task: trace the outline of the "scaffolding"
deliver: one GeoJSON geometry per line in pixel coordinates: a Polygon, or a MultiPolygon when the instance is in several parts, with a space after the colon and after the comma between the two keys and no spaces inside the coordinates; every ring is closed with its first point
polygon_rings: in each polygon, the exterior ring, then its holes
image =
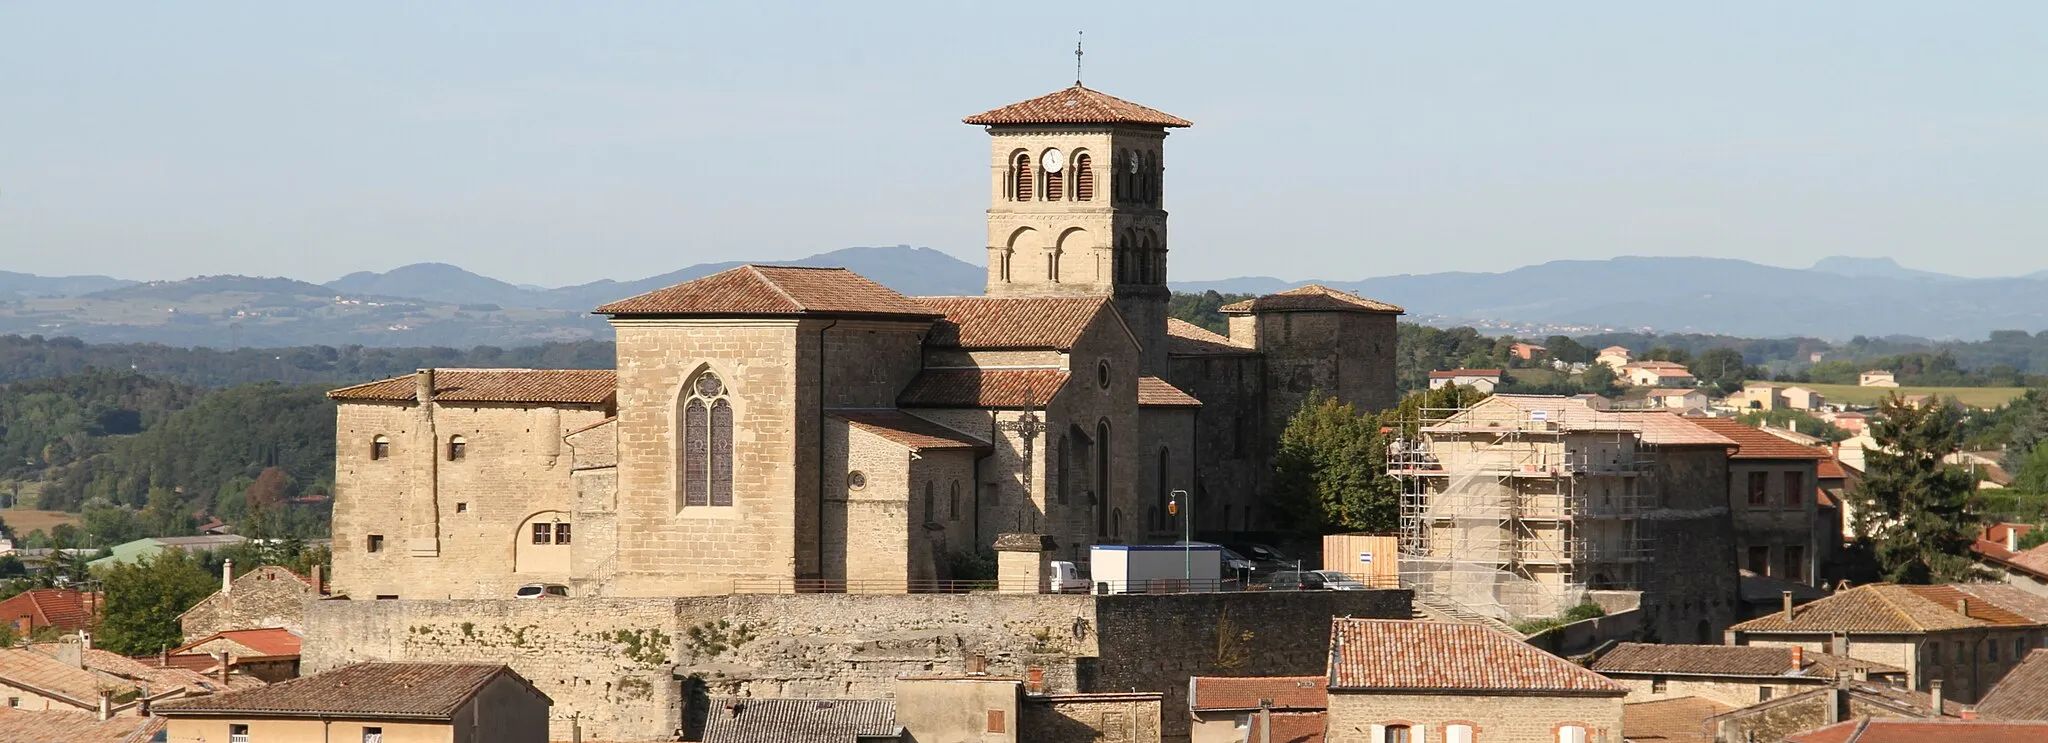
{"type": "Polygon", "coordinates": [[[1588,589],[1642,590],[1650,550],[1637,526],[1655,500],[1652,461],[1642,454],[1640,425],[1622,416],[1607,415],[1562,398],[1520,398],[1497,396],[1468,408],[1424,409],[1418,421],[1406,422],[1388,452],[1388,471],[1402,483],[1400,511],[1401,582],[1414,590],[1456,602],[1473,611],[1509,620],[1555,615],[1582,602],[1588,589]]]}

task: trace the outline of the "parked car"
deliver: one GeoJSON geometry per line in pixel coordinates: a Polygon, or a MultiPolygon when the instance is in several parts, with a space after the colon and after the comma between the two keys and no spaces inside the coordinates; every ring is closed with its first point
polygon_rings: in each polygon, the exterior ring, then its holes
{"type": "Polygon", "coordinates": [[[1087,563],[1079,564],[1067,561],[1054,561],[1050,563],[1051,573],[1047,580],[1049,590],[1055,593],[1087,593],[1091,591],[1091,585],[1087,563]]]}
{"type": "Polygon", "coordinates": [[[1341,572],[1330,570],[1315,570],[1311,571],[1282,571],[1274,573],[1267,585],[1267,590],[1365,590],[1369,587],[1353,579],[1341,572]]]}
{"type": "Polygon", "coordinates": [[[1230,548],[1206,542],[1177,540],[1174,546],[1214,547],[1220,550],[1222,565],[1227,577],[1242,577],[1248,579],[1251,572],[1257,569],[1256,564],[1230,548]]]}
{"type": "Polygon", "coordinates": [[[564,598],[569,596],[568,588],[560,584],[552,584],[536,583],[522,586],[516,591],[515,598],[522,599],[564,598]]]}
{"type": "Polygon", "coordinates": [[[1266,573],[1298,569],[1298,562],[1277,549],[1268,545],[1253,543],[1241,543],[1230,546],[1235,552],[1246,557],[1261,571],[1266,573]]]}

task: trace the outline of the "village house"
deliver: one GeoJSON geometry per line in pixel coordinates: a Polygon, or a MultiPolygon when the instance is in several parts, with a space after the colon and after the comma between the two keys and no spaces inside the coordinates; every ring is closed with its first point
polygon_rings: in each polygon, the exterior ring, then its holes
{"type": "MultiPolygon", "coordinates": [[[[1711,740],[1738,743],[1749,741],[1790,741],[1808,731],[1829,729],[1836,724],[1900,720],[1949,722],[1967,718],[1970,713],[1967,707],[1951,701],[1937,699],[1938,694],[1922,693],[1879,683],[1858,681],[1844,677],[1831,686],[1797,693],[1719,713],[1702,720],[1701,727],[1713,734],[1711,740]]],[[[1921,740],[1916,738],[1899,738],[1900,742],[1921,740]]]]}
{"type": "Polygon", "coordinates": [[[1470,387],[1482,393],[1491,394],[1504,378],[1504,372],[1500,369],[1454,369],[1431,371],[1429,375],[1429,389],[1440,389],[1452,386],[1463,386],[1470,387]]]}
{"type": "Polygon", "coordinates": [[[1885,370],[1871,370],[1860,373],[1858,384],[1864,387],[1896,387],[1900,386],[1896,380],[1893,372],[1885,370]]]}
{"type": "Polygon", "coordinates": [[[2039,721],[2048,720],[2048,650],[2038,648],[2031,651],[1975,705],[1977,714],[1983,719],[2016,721],[2029,720],[2039,721]]]}
{"type": "Polygon", "coordinates": [[[1740,392],[1740,396],[1735,404],[1741,410],[1775,410],[1786,406],[1786,401],[1781,390],[1771,384],[1747,384],[1740,392]]]}
{"type": "Polygon", "coordinates": [[[1731,419],[1702,418],[1691,421],[1737,443],[1728,463],[1729,503],[1736,530],[1736,551],[1741,567],[1754,573],[1812,585],[1820,585],[1819,567],[1833,558],[1834,551],[1841,543],[1841,534],[1827,528],[1835,522],[1821,517],[1818,495],[1818,462],[1831,458],[1826,450],[1801,446],[1731,419]]]}
{"type": "Polygon", "coordinates": [[[897,680],[892,699],[773,699],[742,697],[709,698],[702,730],[684,730],[684,739],[712,743],[917,743],[925,741],[975,741],[979,743],[1029,743],[1037,741],[1100,741],[1104,743],[1158,743],[1161,739],[1161,694],[1134,692],[1080,694],[1045,692],[1040,679],[966,674],[959,676],[908,677],[897,680]]]}
{"type": "Polygon", "coordinates": [[[237,577],[232,575],[233,561],[228,559],[223,566],[222,588],[178,616],[184,637],[189,640],[229,630],[280,628],[302,631],[304,622],[305,603],[324,595],[317,586],[321,581],[320,566],[315,566],[312,577],[303,576],[281,566],[260,566],[237,577]]]}
{"type": "Polygon", "coordinates": [[[599,306],[617,335],[614,371],[431,369],[330,392],[337,405],[333,592],[358,599],[511,597],[523,584],[563,584],[576,596],[679,596],[745,592],[942,590],[960,556],[986,551],[997,533],[1045,534],[1068,560],[1086,560],[1091,545],[1166,544],[1187,533],[1223,535],[1269,528],[1270,443],[1291,413],[1317,391],[1368,411],[1393,406],[1397,307],[1316,285],[1227,305],[1228,336],[1170,320],[1163,141],[1188,121],[1078,86],[966,118],[989,133],[986,285],[982,296],[909,298],[844,269],[749,265],[599,306]]]}
{"type": "Polygon", "coordinates": [[[103,719],[93,714],[63,711],[31,711],[18,709],[0,708],[0,740],[27,743],[156,743],[165,723],[162,718],[122,716],[103,719]]]}
{"type": "Polygon", "coordinates": [[[262,687],[155,704],[153,712],[168,719],[169,740],[197,743],[328,743],[332,741],[444,741],[448,743],[546,743],[551,699],[508,667],[494,664],[448,663],[359,663],[319,674],[262,687]]]}
{"type": "Polygon", "coordinates": [[[1621,367],[1618,375],[1619,379],[1630,386],[1651,387],[1689,387],[1697,385],[1697,380],[1683,364],[1661,361],[1643,361],[1630,363],[1621,367]]]}
{"type": "Polygon", "coordinates": [[[1856,411],[1840,411],[1821,414],[1822,420],[1839,428],[1853,436],[1866,433],[1868,427],[1869,415],[1865,413],[1856,411]]]}
{"type": "Polygon", "coordinates": [[[1709,401],[1705,391],[1694,388],[1660,388],[1647,389],[1644,398],[1646,407],[1684,411],[1706,407],[1709,401]]]}
{"type": "Polygon", "coordinates": [[[1822,410],[1826,405],[1826,398],[1822,393],[1808,388],[1797,386],[1793,386],[1782,389],[1781,394],[1787,406],[1798,410],[1815,411],[1822,410]]]}
{"type": "Polygon", "coordinates": [[[1967,703],[1977,700],[2032,649],[2042,647],[2048,619],[2048,600],[2009,586],[1994,584],[1903,585],[1867,583],[1797,607],[1787,600],[1781,611],[1735,625],[1728,633],[1728,644],[1786,648],[1797,645],[1809,653],[1828,653],[1906,669],[1910,689],[1928,692],[1933,681],[1943,681],[1947,698],[1967,703]]]}
{"type": "Polygon", "coordinates": [[[9,622],[17,636],[29,636],[46,629],[61,633],[69,633],[91,628],[97,621],[99,595],[74,589],[56,588],[40,588],[28,590],[0,602],[0,621],[9,622]]]}
{"type": "Polygon", "coordinates": [[[1599,655],[1588,667],[1630,690],[1626,701],[1632,703],[1689,697],[1706,698],[1733,708],[1834,685],[1839,677],[1847,676],[1855,680],[1905,685],[1905,669],[1875,662],[1821,653],[1807,654],[1801,646],[1782,647],[1621,643],[1599,655]]]}
{"type": "Polygon", "coordinates": [[[1971,552],[1979,565],[1993,572],[2005,584],[2036,595],[2048,597],[2048,543],[2024,548],[2020,544],[2022,538],[2033,529],[2032,525],[2007,523],[1987,525],[1971,547],[1971,552]]]}
{"type": "Polygon", "coordinates": [[[1625,686],[1480,624],[1338,618],[1332,621],[1326,738],[1330,743],[1513,742],[1590,743],[1621,739],[1625,686]]]}
{"type": "Polygon", "coordinates": [[[1619,346],[1610,346],[1600,350],[1596,355],[1595,363],[1607,365],[1618,372],[1632,362],[1632,353],[1629,349],[1619,346]]]}
{"type": "MultiPolygon", "coordinates": [[[[1300,728],[1311,728],[1318,739],[1323,735],[1327,697],[1327,676],[1280,677],[1231,677],[1197,676],[1190,679],[1188,706],[1192,721],[1190,743],[1242,743],[1247,740],[1258,741],[1257,729],[1263,715],[1267,724],[1290,731],[1300,728]]],[[[1275,743],[1287,741],[1288,735],[1275,734],[1275,743]]]]}
{"type": "Polygon", "coordinates": [[[1516,358],[1525,361],[1530,361],[1549,355],[1550,351],[1547,347],[1531,343],[1517,342],[1510,346],[1509,353],[1516,358]]]}

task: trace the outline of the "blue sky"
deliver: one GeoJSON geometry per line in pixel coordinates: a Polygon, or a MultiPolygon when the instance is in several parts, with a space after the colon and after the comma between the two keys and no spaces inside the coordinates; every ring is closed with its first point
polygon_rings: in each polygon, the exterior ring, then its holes
{"type": "Polygon", "coordinates": [[[987,137],[958,118],[1071,84],[1074,31],[1086,29],[1088,85],[1195,121],[1168,139],[1166,188],[1176,280],[1265,275],[1343,279],[1442,270],[1501,270],[1549,259],[1701,254],[1800,267],[1826,255],[1891,255],[1912,268],[1996,276],[2048,269],[2048,4],[2019,2],[1599,3],[627,3],[194,3],[7,3],[0,11],[0,270],[158,278],[232,272],[319,280],[422,261],[446,261],[510,281],[551,285],[644,276],[710,260],[793,258],[848,245],[925,244],[980,262],[987,137]]]}

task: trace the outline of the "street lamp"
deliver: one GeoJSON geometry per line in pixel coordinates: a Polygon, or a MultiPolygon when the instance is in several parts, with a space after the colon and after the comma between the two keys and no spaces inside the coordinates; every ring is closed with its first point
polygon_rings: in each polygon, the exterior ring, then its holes
{"type": "MultiPolygon", "coordinates": [[[[1191,512],[1188,517],[1182,517],[1184,536],[1182,541],[1184,549],[1184,584],[1191,580],[1191,512]]],[[[1171,490],[1167,513],[1171,516],[1179,514],[1181,499],[1189,497],[1188,491],[1182,490],[1171,490]]]]}

